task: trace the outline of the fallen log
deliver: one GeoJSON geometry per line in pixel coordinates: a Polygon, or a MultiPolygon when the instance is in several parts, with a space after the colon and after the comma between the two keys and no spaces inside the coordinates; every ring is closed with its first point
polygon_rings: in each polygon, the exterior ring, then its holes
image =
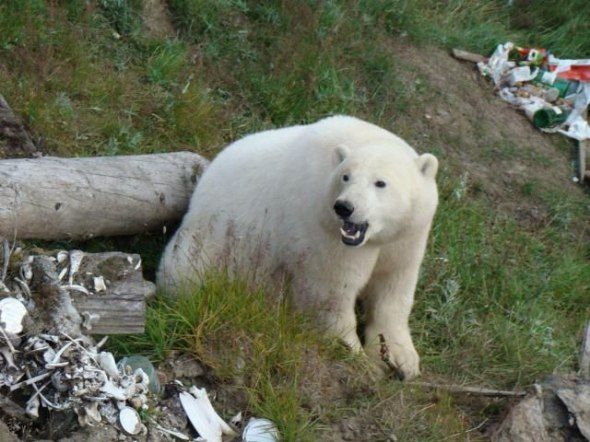
{"type": "Polygon", "coordinates": [[[196,153],[178,152],[174,153],[148,155],[80,158],[65,158],[47,157],[32,159],[13,159],[0,161],[0,235],[8,238],[65,239],[87,239],[97,236],[128,235],[157,230],[180,219],[186,211],[193,190],[208,161],[196,153]]]}

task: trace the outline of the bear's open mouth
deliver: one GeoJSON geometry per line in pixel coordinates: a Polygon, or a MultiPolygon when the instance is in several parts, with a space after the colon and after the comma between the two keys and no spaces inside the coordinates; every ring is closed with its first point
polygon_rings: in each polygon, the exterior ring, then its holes
{"type": "Polygon", "coordinates": [[[343,225],[340,230],[342,236],[342,240],[344,244],[352,246],[356,246],[363,243],[368,226],[368,223],[366,222],[358,224],[348,221],[344,221],[343,225]]]}

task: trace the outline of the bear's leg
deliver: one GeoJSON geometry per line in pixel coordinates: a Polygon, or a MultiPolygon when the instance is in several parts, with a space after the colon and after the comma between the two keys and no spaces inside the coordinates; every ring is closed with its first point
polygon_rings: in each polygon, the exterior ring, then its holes
{"type": "Polygon", "coordinates": [[[414,347],[410,333],[408,322],[413,303],[413,297],[417,276],[417,268],[415,272],[376,273],[370,281],[364,292],[367,315],[367,322],[365,332],[365,352],[385,370],[390,370],[382,359],[379,335],[383,335],[389,351],[388,357],[395,366],[399,376],[403,379],[408,379],[419,375],[419,357],[414,347]]]}
{"type": "Polygon", "coordinates": [[[357,333],[357,321],[355,311],[355,296],[351,296],[346,299],[341,299],[337,302],[331,301],[330,309],[320,310],[322,316],[319,321],[325,329],[326,333],[339,338],[355,352],[362,352],[363,348],[357,333]]]}
{"type": "Polygon", "coordinates": [[[355,303],[358,290],[349,289],[344,292],[335,293],[333,288],[335,284],[327,282],[323,284],[316,279],[313,288],[309,287],[306,280],[294,280],[291,293],[294,307],[309,316],[317,324],[318,328],[327,334],[339,338],[356,353],[362,351],[362,346],[357,333],[357,322],[355,312],[355,303]]]}

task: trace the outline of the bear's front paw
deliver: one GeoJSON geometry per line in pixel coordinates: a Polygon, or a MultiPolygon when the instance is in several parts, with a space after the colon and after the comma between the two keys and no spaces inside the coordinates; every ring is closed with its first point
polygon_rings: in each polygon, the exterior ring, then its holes
{"type": "Polygon", "coordinates": [[[416,377],[420,375],[419,360],[419,356],[413,345],[404,345],[393,343],[389,345],[388,352],[383,354],[381,358],[383,362],[391,369],[393,369],[398,377],[402,380],[407,380],[416,377]]]}

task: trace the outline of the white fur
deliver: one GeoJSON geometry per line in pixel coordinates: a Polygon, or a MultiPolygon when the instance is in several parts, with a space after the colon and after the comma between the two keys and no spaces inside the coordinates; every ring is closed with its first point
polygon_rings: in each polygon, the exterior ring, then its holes
{"type": "Polygon", "coordinates": [[[310,125],[292,127],[253,134],[231,144],[219,154],[200,179],[182,224],[166,249],[158,274],[159,286],[168,290],[198,281],[203,270],[227,259],[247,273],[253,266],[270,276],[284,271],[291,277],[293,302],[297,308],[315,313],[323,326],[356,350],[363,349],[356,331],[355,301],[363,298],[367,314],[364,350],[379,362],[378,334],[383,334],[390,351],[390,359],[407,378],[419,374],[419,358],[413,346],[408,324],[417,279],[438,197],[435,179],[438,164],[436,158],[429,154],[419,155],[400,138],[379,127],[352,117],[335,116],[310,125]],[[353,223],[369,222],[365,240],[360,246],[347,246],[342,241],[340,230],[342,223],[333,210],[336,199],[344,199],[354,204],[353,223]],[[374,185],[379,179],[387,184],[383,189],[374,185]],[[350,175],[347,182],[342,179],[344,174],[350,175]]]}

